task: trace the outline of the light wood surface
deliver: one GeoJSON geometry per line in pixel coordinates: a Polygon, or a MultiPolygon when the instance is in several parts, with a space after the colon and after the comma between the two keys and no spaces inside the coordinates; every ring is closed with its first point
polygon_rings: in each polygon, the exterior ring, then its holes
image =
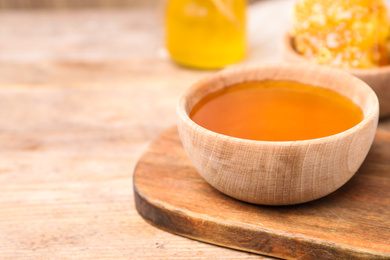
{"type": "MultiPolygon", "coordinates": [[[[258,255],[217,247],[164,232],[146,223],[135,209],[132,185],[134,167],[148,145],[166,129],[176,123],[175,106],[182,91],[196,80],[213,72],[191,70],[175,66],[168,60],[162,48],[162,31],[160,25],[161,10],[132,9],[104,11],[3,11],[0,16],[0,176],[2,185],[0,192],[0,259],[262,259],[258,255]]],[[[288,1],[264,1],[250,10],[253,24],[249,33],[258,36],[250,40],[251,49],[247,62],[279,60],[278,46],[275,42],[284,30],[288,1]],[[273,23],[269,23],[269,19],[275,16],[275,12],[281,16],[273,23]]],[[[381,128],[386,129],[390,124],[382,121],[381,128]]]]}
{"type": "Polygon", "coordinates": [[[390,259],[390,230],[386,227],[390,226],[390,209],[388,205],[390,201],[390,154],[385,152],[390,145],[390,135],[378,133],[366,161],[358,172],[347,184],[328,196],[318,200],[293,206],[275,207],[256,205],[241,202],[219,192],[211,186],[199,175],[186,155],[176,127],[172,127],[161,135],[144,154],[137,165],[134,176],[134,189],[137,209],[144,218],[160,228],[174,233],[215,244],[287,259],[390,259]]]}

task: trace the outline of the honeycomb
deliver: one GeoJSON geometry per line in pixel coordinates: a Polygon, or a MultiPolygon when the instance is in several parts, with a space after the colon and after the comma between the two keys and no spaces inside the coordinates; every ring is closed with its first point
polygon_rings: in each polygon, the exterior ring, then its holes
{"type": "Polygon", "coordinates": [[[344,68],[369,68],[386,65],[390,64],[390,28],[386,5],[383,0],[297,0],[293,10],[293,21],[291,33],[295,49],[304,56],[319,63],[344,68]]]}

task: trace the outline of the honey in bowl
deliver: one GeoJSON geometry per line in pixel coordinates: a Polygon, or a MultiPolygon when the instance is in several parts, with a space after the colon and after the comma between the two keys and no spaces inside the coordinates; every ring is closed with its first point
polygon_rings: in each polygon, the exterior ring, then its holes
{"type": "Polygon", "coordinates": [[[321,138],[339,133],[351,128],[363,120],[363,114],[360,108],[349,99],[332,90],[288,81],[263,81],[261,82],[249,82],[237,84],[217,91],[206,96],[195,105],[190,114],[190,118],[199,125],[214,132],[234,137],[253,140],[270,141],[294,141],[321,138]]]}

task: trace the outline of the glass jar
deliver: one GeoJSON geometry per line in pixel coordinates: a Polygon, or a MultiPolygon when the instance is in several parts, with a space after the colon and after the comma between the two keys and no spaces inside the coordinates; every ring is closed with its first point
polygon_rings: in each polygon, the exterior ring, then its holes
{"type": "Polygon", "coordinates": [[[245,0],[171,0],[167,2],[166,13],[166,46],[172,58],[180,64],[191,67],[205,69],[215,69],[223,67],[227,65],[241,61],[245,57],[246,49],[246,9],[247,5],[245,0]]]}

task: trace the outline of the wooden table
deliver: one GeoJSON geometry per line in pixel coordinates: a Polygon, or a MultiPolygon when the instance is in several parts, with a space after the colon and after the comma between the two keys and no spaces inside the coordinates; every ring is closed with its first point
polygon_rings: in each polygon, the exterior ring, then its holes
{"type": "MultiPolygon", "coordinates": [[[[160,230],[146,223],[135,210],[132,186],[132,176],[136,163],[149,144],[166,129],[175,124],[175,105],[181,92],[191,83],[212,72],[191,70],[177,66],[170,61],[163,49],[160,10],[140,9],[125,10],[43,11],[5,11],[0,14],[0,180],[2,184],[0,191],[0,259],[260,259],[265,257],[210,245],[174,235],[160,230]]],[[[272,2],[268,1],[258,3],[250,9],[250,52],[246,63],[279,60],[277,39],[285,29],[290,0],[272,2]],[[277,13],[279,18],[273,25],[267,21],[277,13]]],[[[389,123],[383,120],[380,127],[387,128],[389,123]]]]}

